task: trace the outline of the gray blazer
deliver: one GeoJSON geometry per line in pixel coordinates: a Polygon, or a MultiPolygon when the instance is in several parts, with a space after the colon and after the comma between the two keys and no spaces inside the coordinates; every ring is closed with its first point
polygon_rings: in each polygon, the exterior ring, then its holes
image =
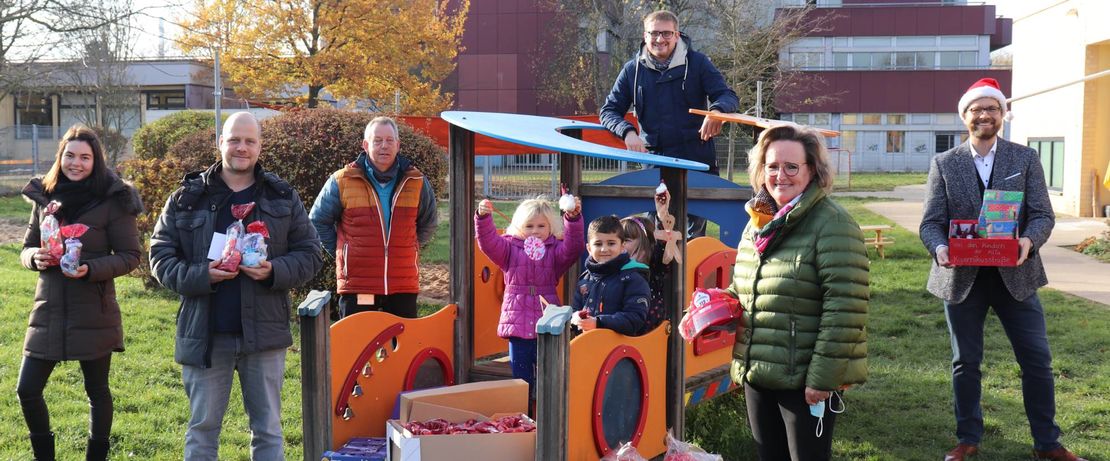
{"type": "MultiPolygon", "coordinates": [[[[960,303],[966,299],[978,272],[978,267],[962,267],[946,268],[936,264],[935,253],[937,246],[947,245],[948,225],[950,219],[978,219],[983,197],[976,182],[979,178],[969,146],[966,142],[933,158],[929,170],[923,218],[919,230],[921,241],[934,258],[927,286],[929,292],[949,303],[960,303]]],[[[1047,284],[1047,278],[1037,250],[1048,240],[1055,223],[1043,170],[1038,154],[1034,149],[999,138],[995,153],[995,163],[991,177],[991,187],[996,190],[1023,191],[1025,195],[1019,218],[1020,235],[1034,242],[1029,257],[1020,267],[998,267],[1001,277],[1013,298],[1023,300],[1034,294],[1038,288],[1047,284]]]]}

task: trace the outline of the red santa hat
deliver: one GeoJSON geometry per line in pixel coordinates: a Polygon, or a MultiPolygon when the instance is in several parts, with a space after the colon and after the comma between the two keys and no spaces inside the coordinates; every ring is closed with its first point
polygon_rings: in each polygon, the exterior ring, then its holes
{"type": "Polygon", "coordinates": [[[996,100],[1004,114],[1008,117],[1010,116],[1005,99],[1007,99],[1001,90],[998,81],[992,78],[982,78],[971,85],[959,100],[958,107],[958,113],[962,116],[971,103],[981,98],[991,98],[996,100]]]}

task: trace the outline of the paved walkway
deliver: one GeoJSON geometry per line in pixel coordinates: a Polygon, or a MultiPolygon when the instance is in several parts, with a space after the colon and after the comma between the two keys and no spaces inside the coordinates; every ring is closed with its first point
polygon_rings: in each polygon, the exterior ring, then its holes
{"type": "MultiPolygon", "coordinates": [[[[1110,263],[1105,263],[1063,247],[1077,244],[1088,237],[1097,235],[1108,229],[1105,218],[1087,218],[1057,217],[1056,224],[1048,243],[1039,250],[1048,275],[1050,287],[1110,306],[1110,263]]],[[[898,199],[902,201],[873,202],[864,206],[868,209],[889,219],[917,235],[923,210],[925,185],[901,186],[890,192],[837,193],[838,196],[884,197],[898,199]]]]}

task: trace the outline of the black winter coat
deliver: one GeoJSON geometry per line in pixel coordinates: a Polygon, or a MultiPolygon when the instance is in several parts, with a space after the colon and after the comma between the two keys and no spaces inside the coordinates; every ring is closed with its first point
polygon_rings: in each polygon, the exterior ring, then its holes
{"type": "MultiPolygon", "coordinates": [[[[98,359],[114,351],[123,351],[123,333],[120,309],[116,299],[114,278],[125,275],[137,267],[140,261],[141,247],[135,219],[142,210],[142,203],[136,191],[122,180],[114,177],[104,197],[93,198],[77,213],[73,223],[62,220],[61,225],[80,223],[90,227],[82,237],[81,263],[88,265],[88,273],[81,279],[67,278],[57,265],[40,272],[24,343],[24,356],[53,361],[98,359]]],[[[32,258],[41,246],[40,227],[44,209],[51,199],[44,189],[41,178],[34,178],[24,187],[23,193],[34,205],[21,253],[21,263],[25,268],[38,271],[32,258]]]]}
{"type": "MultiPolygon", "coordinates": [[[[183,178],[182,185],[168,199],[151,237],[151,269],[160,283],[179,294],[181,298],[175,342],[175,361],[184,365],[210,368],[210,348],[215,325],[214,310],[210,308],[210,296],[215,290],[209,280],[207,256],[219,207],[226,205],[232,191],[219,179],[221,164],[216,163],[203,172],[190,173],[183,178]]],[[[319,238],[296,191],[285,181],[256,167],[256,205],[245,221],[264,220],[270,235],[267,242],[268,259],[273,267],[272,278],[258,282],[241,273],[243,354],[289,347],[292,343],[290,328],[291,303],[288,290],[310,281],[323,266],[322,249],[319,238]]]]}

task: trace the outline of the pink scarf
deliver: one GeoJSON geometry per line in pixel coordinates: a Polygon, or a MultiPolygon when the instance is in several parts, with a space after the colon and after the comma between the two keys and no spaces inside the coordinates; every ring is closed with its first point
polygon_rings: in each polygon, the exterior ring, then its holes
{"type": "Polygon", "coordinates": [[[778,229],[783,225],[785,220],[784,216],[793,209],[794,205],[788,204],[777,211],[774,215],[771,222],[766,225],[757,235],[754,241],[755,250],[762,254],[777,232],[778,229]]]}

